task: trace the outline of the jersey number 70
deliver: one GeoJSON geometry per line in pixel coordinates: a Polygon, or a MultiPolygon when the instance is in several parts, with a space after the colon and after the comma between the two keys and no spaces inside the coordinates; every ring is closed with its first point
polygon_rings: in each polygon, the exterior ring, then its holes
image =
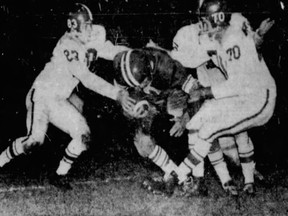
{"type": "Polygon", "coordinates": [[[229,56],[229,61],[232,61],[232,58],[237,60],[238,59],[240,58],[241,54],[240,49],[238,45],[233,46],[232,48],[228,48],[226,51],[226,52],[229,56]]]}

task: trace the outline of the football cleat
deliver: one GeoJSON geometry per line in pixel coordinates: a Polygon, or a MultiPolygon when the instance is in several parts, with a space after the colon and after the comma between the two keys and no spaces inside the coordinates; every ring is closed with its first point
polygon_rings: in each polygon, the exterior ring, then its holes
{"type": "Polygon", "coordinates": [[[235,184],[232,180],[227,181],[229,182],[224,183],[223,188],[227,194],[234,196],[238,196],[238,192],[237,188],[235,184]]]}
{"type": "Polygon", "coordinates": [[[178,180],[175,172],[172,172],[169,176],[165,177],[150,177],[143,181],[142,186],[145,189],[153,193],[153,194],[160,195],[168,197],[170,197],[172,196],[177,185],[178,180]]]}
{"type": "Polygon", "coordinates": [[[208,190],[207,188],[203,177],[196,177],[188,176],[188,178],[180,185],[181,187],[181,196],[189,197],[196,196],[207,196],[208,194],[208,190]]]}
{"type": "Polygon", "coordinates": [[[250,195],[254,195],[255,193],[255,188],[254,183],[249,183],[245,184],[245,186],[243,187],[243,191],[247,193],[246,194],[250,195]]]}
{"type": "Polygon", "coordinates": [[[59,175],[55,174],[51,176],[49,180],[49,183],[57,188],[58,188],[63,191],[73,190],[72,189],[72,187],[67,177],[68,176],[59,175]]]}

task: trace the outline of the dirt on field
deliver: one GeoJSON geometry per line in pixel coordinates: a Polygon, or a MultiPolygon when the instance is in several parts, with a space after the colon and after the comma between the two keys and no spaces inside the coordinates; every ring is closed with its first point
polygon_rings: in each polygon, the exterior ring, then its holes
{"type": "MultiPolygon", "coordinates": [[[[101,152],[92,155],[88,153],[84,155],[71,171],[69,176],[73,189],[65,192],[48,184],[48,174],[54,172],[57,166],[59,155],[43,149],[32,155],[20,157],[1,170],[0,177],[0,216],[7,216],[59,215],[108,216],[196,216],[209,215],[213,216],[234,215],[261,215],[273,216],[288,215],[288,180],[287,171],[283,168],[270,166],[269,168],[264,164],[258,168],[265,177],[264,181],[257,181],[257,193],[252,197],[242,193],[237,197],[231,197],[224,193],[211,166],[206,165],[206,181],[209,191],[206,197],[193,197],[187,198],[175,195],[169,198],[152,194],[142,188],[141,184],[146,177],[155,173],[162,174],[157,167],[146,160],[134,155],[121,152],[107,152],[106,156],[101,152]]],[[[238,167],[228,164],[237,185],[241,189],[243,179],[238,167]]]]}

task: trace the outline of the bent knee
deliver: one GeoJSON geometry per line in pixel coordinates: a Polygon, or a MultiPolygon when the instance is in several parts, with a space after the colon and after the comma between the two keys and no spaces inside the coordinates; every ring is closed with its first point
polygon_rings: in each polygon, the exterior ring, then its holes
{"type": "Polygon", "coordinates": [[[91,135],[89,127],[87,125],[83,125],[80,127],[78,127],[73,130],[69,133],[72,138],[72,139],[76,139],[81,140],[86,142],[90,141],[90,133],[91,135]]]}
{"type": "Polygon", "coordinates": [[[155,142],[151,137],[150,135],[140,134],[136,134],[134,141],[135,146],[139,154],[143,157],[147,157],[151,154],[155,147],[155,142]]]}
{"type": "Polygon", "coordinates": [[[23,143],[23,153],[26,154],[31,154],[34,150],[35,152],[36,148],[40,146],[40,144],[41,146],[43,142],[38,141],[34,140],[29,142],[23,143]]]}
{"type": "Polygon", "coordinates": [[[86,145],[90,143],[91,141],[91,136],[90,132],[87,131],[87,132],[81,135],[82,144],[83,143],[86,145]]]}

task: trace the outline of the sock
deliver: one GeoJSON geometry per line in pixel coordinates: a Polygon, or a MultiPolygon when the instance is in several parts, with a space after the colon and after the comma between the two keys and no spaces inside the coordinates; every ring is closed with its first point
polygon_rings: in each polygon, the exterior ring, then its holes
{"type": "Polygon", "coordinates": [[[17,139],[11,144],[13,145],[9,146],[1,153],[0,158],[0,167],[2,167],[6,164],[8,163],[14,158],[23,153],[24,153],[23,146],[23,142],[24,138],[25,138],[26,141],[26,137],[23,137],[17,139]]]}
{"type": "Polygon", "coordinates": [[[68,148],[66,148],[65,153],[65,154],[59,164],[58,168],[56,172],[59,175],[66,175],[72,166],[72,165],[74,162],[78,157],[79,156],[72,153],[71,152],[68,148]]]}
{"type": "Polygon", "coordinates": [[[177,168],[175,171],[177,175],[178,179],[178,183],[180,184],[186,180],[188,175],[191,171],[192,170],[191,167],[190,167],[185,163],[185,159],[177,168]]]}
{"type": "Polygon", "coordinates": [[[72,164],[69,163],[63,158],[60,162],[57,170],[56,171],[57,174],[60,175],[66,175],[70,169],[72,165],[72,164]]]}
{"type": "Polygon", "coordinates": [[[200,177],[204,177],[204,161],[200,162],[197,166],[193,168],[192,172],[193,176],[198,178],[200,177]]]}
{"type": "Polygon", "coordinates": [[[0,167],[2,167],[6,164],[10,162],[10,159],[11,161],[13,157],[11,155],[9,149],[11,148],[9,147],[1,153],[0,158],[0,167]]]}
{"type": "Polygon", "coordinates": [[[164,174],[170,174],[171,172],[176,170],[177,166],[169,157],[165,150],[159,146],[157,144],[154,149],[148,157],[159,167],[166,173],[164,174]]]}
{"type": "Polygon", "coordinates": [[[224,160],[222,151],[219,149],[218,151],[211,153],[208,154],[208,157],[215,170],[218,177],[222,184],[223,185],[227,182],[232,179],[229,173],[226,162],[224,160]]]}
{"type": "Polygon", "coordinates": [[[255,170],[254,153],[254,148],[251,147],[250,149],[247,148],[244,154],[243,151],[244,150],[239,151],[240,163],[241,163],[242,171],[244,178],[245,184],[250,183],[254,183],[254,174],[255,170]]]}
{"type": "Polygon", "coordinates": [[[245,180],[244,181],[245,184],[250,183],[254,183],[254,179],[255,165],[254,161],[252,161],[248,163],[241,163],[242,170],[244,177],[245,180]]]}

